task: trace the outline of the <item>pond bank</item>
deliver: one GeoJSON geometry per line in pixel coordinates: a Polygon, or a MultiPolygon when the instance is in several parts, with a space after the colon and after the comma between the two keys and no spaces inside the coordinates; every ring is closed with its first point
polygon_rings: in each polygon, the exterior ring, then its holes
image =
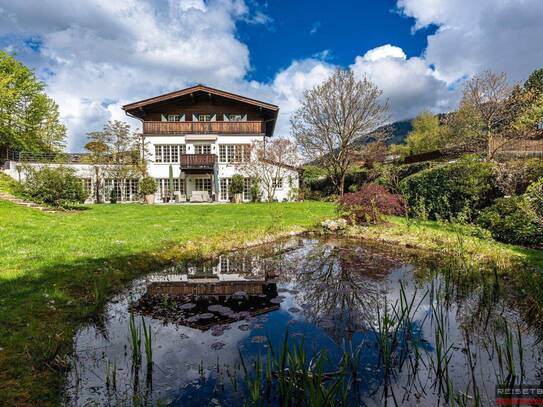
{"type": "Polygon", "coordinates": [[[0,257],[3,263],[0,273],[0,405],[58,405],[66,371],[69,367],[67,356],[72,350],[72,338],[78,327],[100,319],[104,304],[113,293],[125,287],[127,283],[146,273],[166,267],[173,262],[191,258],[201,258],[213,253],[238,248],[249,242],[253,244],[265,242],[277,236],[302,231],[333,215],[333,205],[318,203],[225,205],[210,207],[179,207],[132,205],[96,205],[75,213],[45,213],[22,207],[0,200],[0,228],[3,238],[0,248],[0,257]]]}

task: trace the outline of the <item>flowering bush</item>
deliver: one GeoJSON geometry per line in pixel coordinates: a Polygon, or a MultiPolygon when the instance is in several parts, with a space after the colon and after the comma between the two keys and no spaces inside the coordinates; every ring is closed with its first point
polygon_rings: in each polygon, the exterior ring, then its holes
{"type": "Polygon", "coordinates": [[[390,193],[385,187],[375,184],[364,184],[358,192],[344,194],[339,201],[339,208],[353,223],[377,223],[382,221],[384,215],[403,215],[405,212],[405,206],[402,196],[390,193]]]}

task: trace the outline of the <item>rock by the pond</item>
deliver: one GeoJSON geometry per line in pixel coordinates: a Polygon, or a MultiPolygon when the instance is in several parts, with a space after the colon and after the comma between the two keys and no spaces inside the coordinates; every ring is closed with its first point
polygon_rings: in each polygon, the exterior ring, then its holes
{"type": "Polygon", "coordinates": [[[292,313],[297,313],[301,311],[300,309],[295,307],[292,307],[287,310],[292,313]]]}
{"type": "Polygon", "coordinates": [[[248,324],[242,324],[238,326],[238,330],[239,329],[242,331],[249,331],[251,328],[252,327],[248,324]]]}
{"type": "Polygon", "coordinates": [[[333,219],[329,220],[326,220],[322,222],[321,221],[321,226],[326,230],[333,232],[344,230],[347,226],[347,221],[344,219],[339,219],[331,220],[333,219]]]}
{"type": "Polygon", "coordinates": [[[225,343],[221,342],[214,342],[214,343],[210,345],[210,348],[214,350],[218,350],[222,349],[225,345],[225,343]]]}
{"type": "Polygon", "coordinates": [[[265,343],[267,342],[267,338],[265,336],[261,336],[261,335],[259,336],[254,336],[251,340],[252,343],[265,343]]]}
{"type": "Polygon", "coordinates": [[[196,308],[196,304],[192,303],[187,303],[182,305],[178,308],[185,310],[189,310],[194,308],[195,306],[196,308]]]}

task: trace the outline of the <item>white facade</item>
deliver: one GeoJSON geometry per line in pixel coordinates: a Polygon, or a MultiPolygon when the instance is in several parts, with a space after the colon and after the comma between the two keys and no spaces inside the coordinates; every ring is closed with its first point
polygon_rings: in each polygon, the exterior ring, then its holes
{"type": "MultiPolygon", "coordinates": [[[[199,135],[174,135],[146,136],[145,140],[148,152],[146,156],[148,175],[157,181],[158,190],[155,196],[157,202],[163,202],[165,196],[169,196],[169,173],[171,164],[173,175],[174,191],[178,191],[188,202],[193,191],[208,190],[210,196],[217,202],[229,202],[232,198],[228,192],[228,182],[234,174],[241,174],[238,163],[230,162],[231,153],[242,146],[241,152],[245,147],[249,148],[254,141],[263,141],[264,135],[199,135]],[[209,153],[217,156],[217,161],[213,170],[206,173],[184,173],[180,170],[180,153],[193,154],[208,149],[209,153]],[[157,158],[157,151],[161,152],[162,146],[168,146],[168,153],[157,158]]],[[[23,182],[26,176],[23,169],[25,165],[37,168],[42,166],[57,167],[62,165],[74,169],[76,176],[80,177],[89,191],[94,191],[96,174],[94,166],[87,164],[20,163],[13,161],[8,161],[5,166],[4,172],[16,180],[23,182]]],[[[111,190],[115,188],[119,196],[118,200],[131,202],[141,200],[138,190],[138,180],[125,180],[125,185],[121,185],[115,180],[107,178],[102,188],[103,200],[108,202],[111,190]]],[[[284,169],[282,178],[277,181],[278,185],[273,200],[281,202],[295,200],[297,196],[298,184],[298,174],[296,170],[284,169]]],[[[250,189],[251,181],[247,177],[243,197],[244,201],[251,201],[250,189]]],[[[91,192],[86,203],[92,203],[95,198],[91,192]]],[[[265,192],[262,188],[262,199],[267,200],[265,192]]]]}
{"type": "MultiPolygon", "coordinates": [[[[236,174],[243,175],[238,161],[231,158],[233,151],[240,151],[241,153],[235,155],[244,157],[244,151],[250,151],[250,147],[254,142],[263,141],[264,135],[198,135],[146,135],[145,140],[147,151],[148,174],[157,180],[158,188],[156,195],[156,200],[162,202],[164,196],[168,195],[169,175],[171,164],[174,181],[174,190],[179,192],[189,200],[192,192],[206,188],[211,196],[215,196],[215,201],[222,202],[229,202],[231,197],[228,191],[228,183],[232,176],[236,174]],[[207,173],[196,173],[181,171],[179,155],[184,154],[197,154],[203,152],[214,155],[218,158],[214,170],[207,173]],[[164,155],[164,147],[169,151],[164,155]]],[[[281,202],[295,200],[299,184],[297,171],[285,168],[283,178],[277,181],[279,185],[276,190],[273,200],[281,202]]],[[[243,201],[250,201],[250,179],[246,177],[243,201]]],[[[262,189],[262,199],[268,199],[262,189]]]]}

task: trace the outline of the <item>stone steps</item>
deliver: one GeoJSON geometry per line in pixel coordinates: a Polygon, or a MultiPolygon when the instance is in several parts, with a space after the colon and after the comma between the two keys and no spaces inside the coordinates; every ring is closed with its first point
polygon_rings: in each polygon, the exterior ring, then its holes
{"type": "Polygon", "coordinates": [[[45,212],[55,213],[57,210],[47,207],[42,206],[34,202],[24,200],[16,197],[8,193],[4,192],[0,192],[0,199],[5,200],[20,206],[23,206],[39,210],[45,212]]]}

